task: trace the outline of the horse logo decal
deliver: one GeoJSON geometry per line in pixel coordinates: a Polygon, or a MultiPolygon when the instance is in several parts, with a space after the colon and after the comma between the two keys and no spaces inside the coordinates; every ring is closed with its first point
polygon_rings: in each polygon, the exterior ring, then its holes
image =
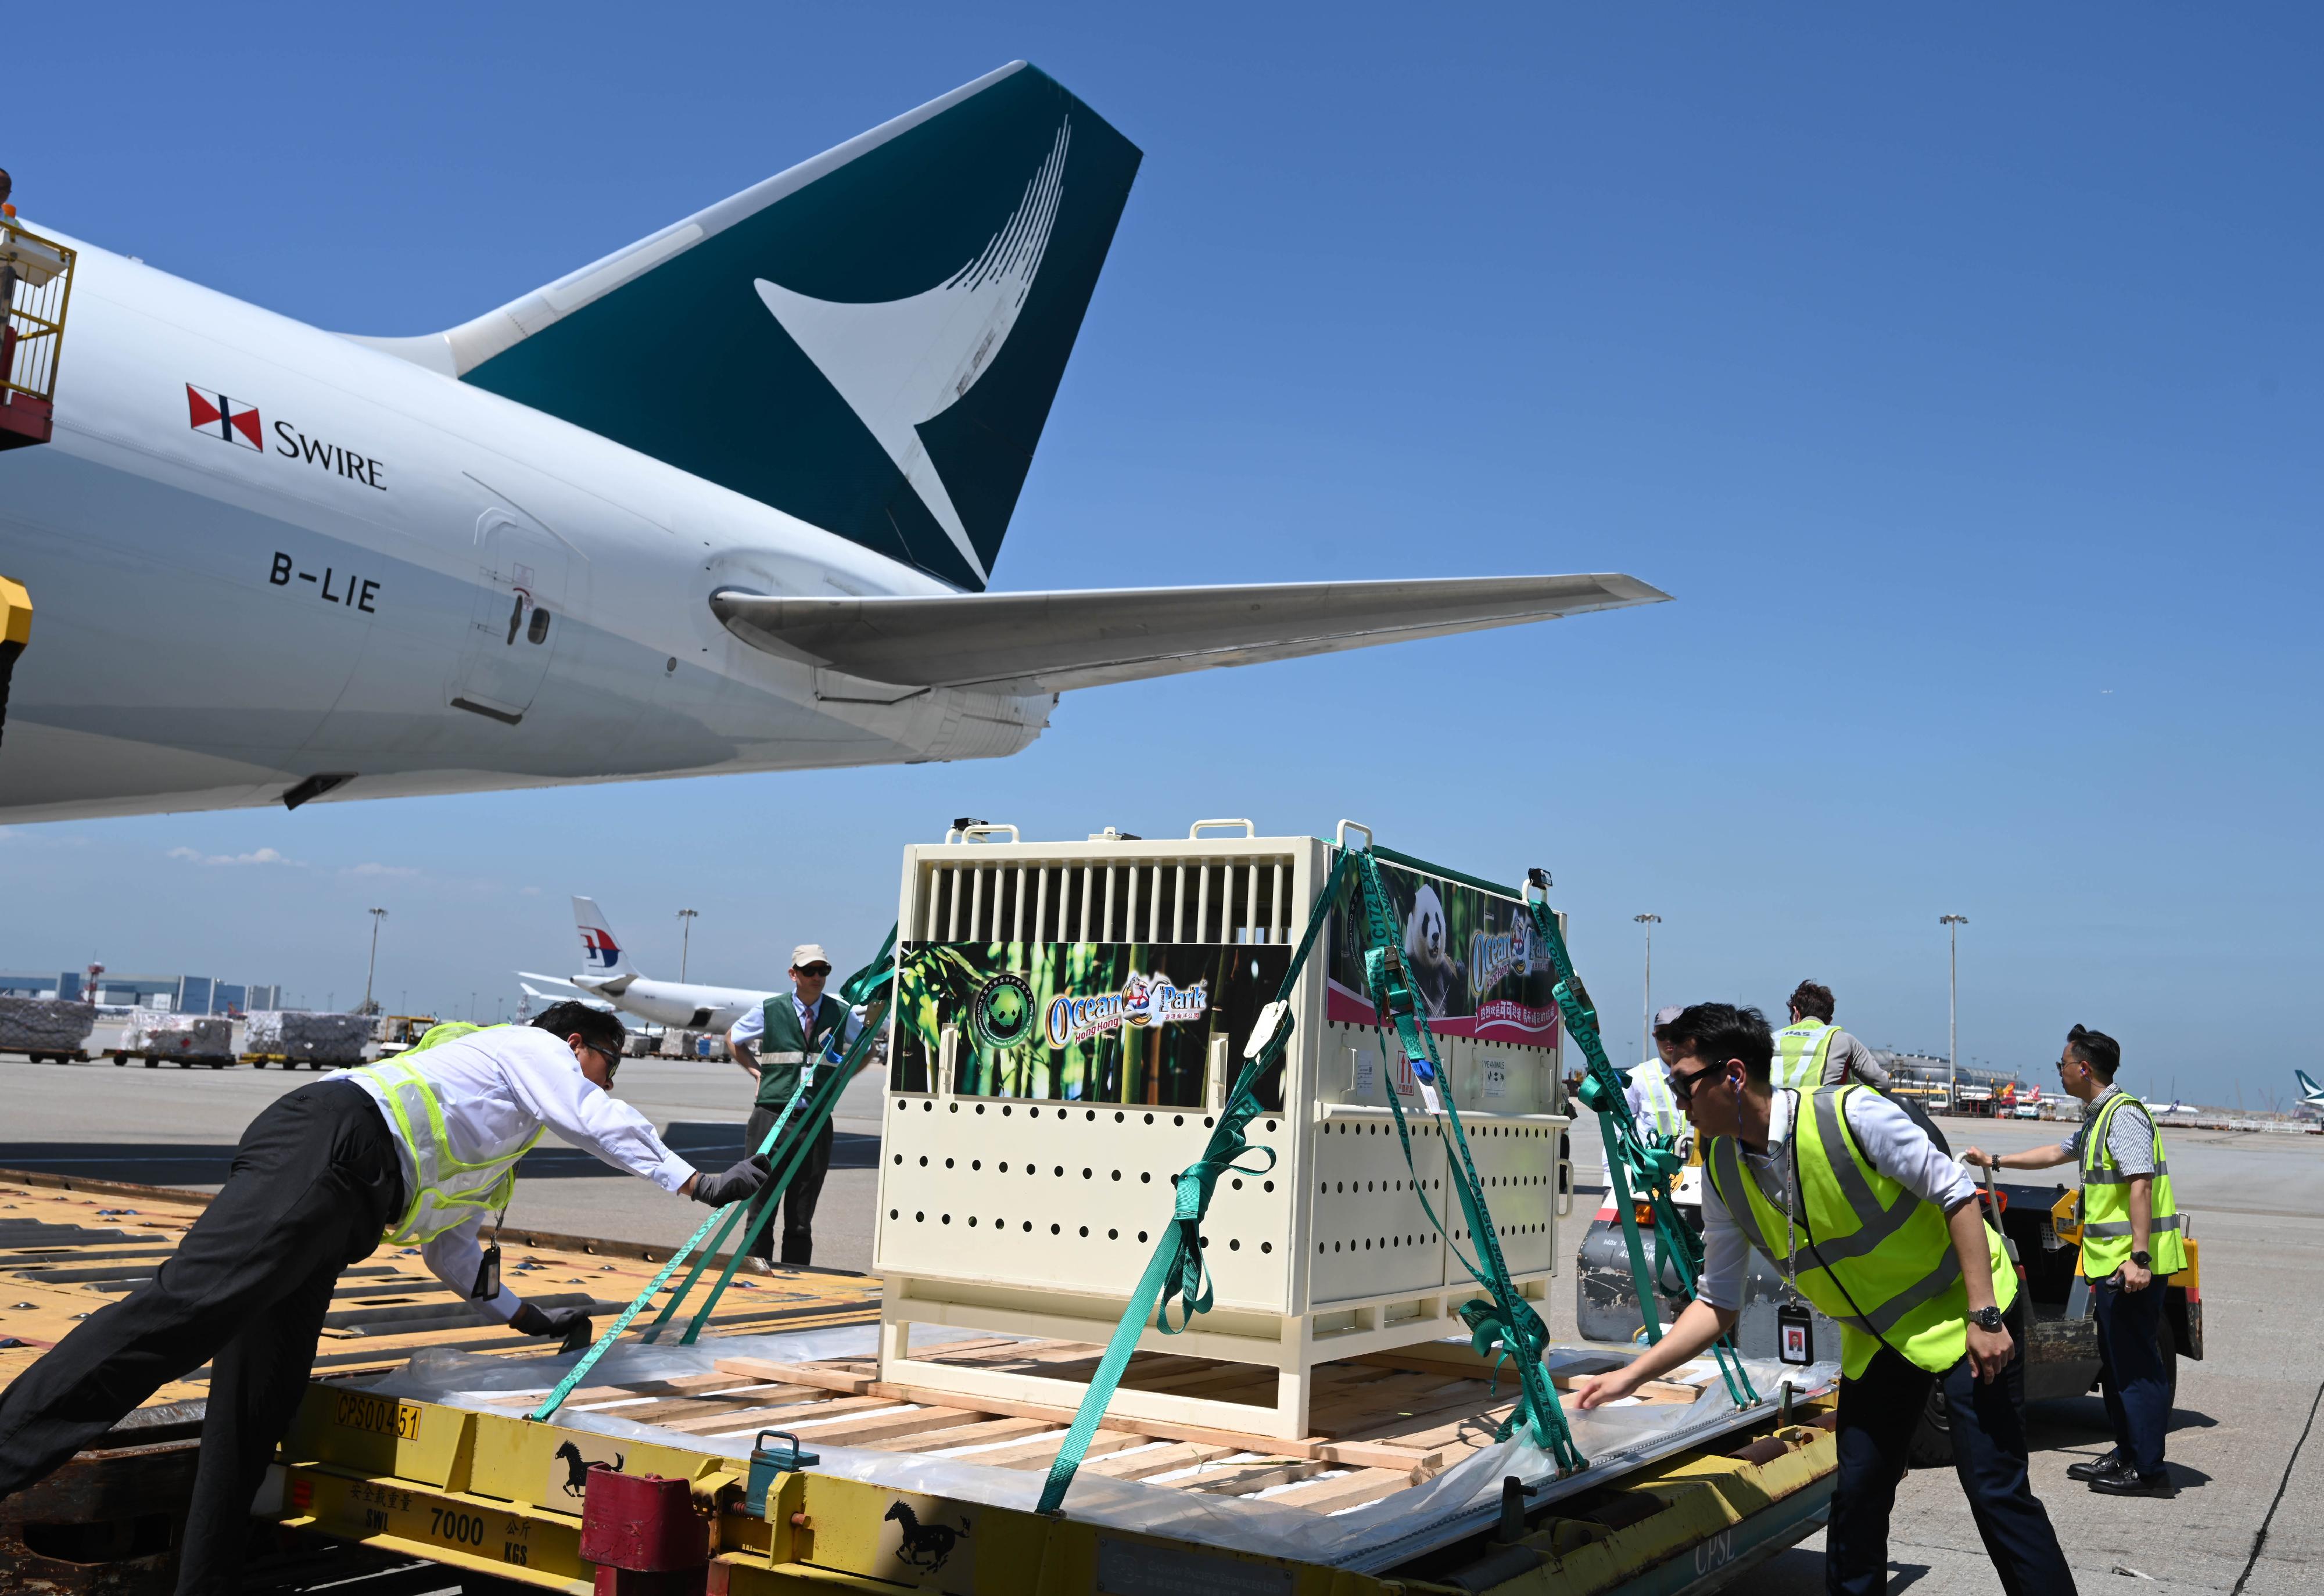
{"type": "Polygon", "coordinates": [[[909,1505],[899,1499],[888,1509],[883,1521],[901,1523],[901,1540],[898,1555],[906,1565],[931,1574],[940,1571],[953,1555],[959,1541],[969,1536],[970,1522],[964,1517],[958,1529],[940,1524],[922,1525],[909,1505]]]}
{"type": "MultiPolygon", "coordinates": [[[[567,1477],[562,1488],[566,1495],[575,1498],[586,1498],[587,1475],[591,1463],[585,1459],[576,1444],[568,1439],[557,1449],[554,1457],[566,1465],[567,1477]]],[[[617,1453],[609,1467],[613,1472],[621,1472],[626,1454],[617,1453]]]]}

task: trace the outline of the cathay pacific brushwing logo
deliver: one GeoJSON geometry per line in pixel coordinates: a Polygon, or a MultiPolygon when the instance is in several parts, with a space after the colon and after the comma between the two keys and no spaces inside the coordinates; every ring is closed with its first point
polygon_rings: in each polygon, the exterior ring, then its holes
{"type": "Polygon", "coordinates": [[[770,310],[876,438],[981,581],[989,576],[917,428],[945,412],[968,392],[1006,344],[1033,284],[1058,214],[1071,130],[1070,118],[1060,125],[1048,155],[1031,178],[1017,208],[979,254],[945,281],[915,296],[881,303],[848,303],[813,299],[760,278],[754,285],[770,310]]]}

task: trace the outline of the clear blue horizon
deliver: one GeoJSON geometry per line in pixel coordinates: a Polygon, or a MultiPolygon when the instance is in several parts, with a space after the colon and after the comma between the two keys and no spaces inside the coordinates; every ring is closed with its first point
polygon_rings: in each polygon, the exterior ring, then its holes
{"type": "Polygon", "coordinates": [[[234,14],[69,13],[20,83],[6,160],[25,217],[324,328],[413,334],[460,322],[1018,56],[1052,73],[1144,149],[1144,164],[995,573],[1002,588],[1623,570],[1675,595],[1649,610],[1066,696],[1041,742],[1011,761],[34,826],[0,830],[0,971],[107,964],[279,982],[310,1003],[360,997],[372,905],[388,908],[377,984],[384,1001],[450,1011],[515,1001],[515,970],[576,967],[567,893],[594,895],[645,970],[676,975],[679,908],[695,907],[694,979],[773,985],[795,941],[862,958],[893,917],[899,848],[967,814],[1075,839],[1109,824],[1157,836],[1213,814],[1319,835],[1351,815],[1401,849],[1503,880],[1546,864],[1611,1034],[1637,1037],[1643,912],[1656,912],[1655,1000],[1780,1001],[1803,977],[1837,989],[1840,1021],[1875,1046],[1944,1052],[1947,912],[1969,916],[1960,941],[1960,1056],[2041,1081],[2073,1022],[2117,1035],[2135,1088],[2221,1103],[2284,1102],[2312,1047],[2272,1045],[2317,959],[2318,570],[2324,120],[2312,85],[2324,24],[2302,9],[1980,8],[1933,16],[1523,7],[1443,20],[1384,9],[1092,14],[1060,7],[772,9],[410,7],[388,16],[255,5],[234,14]]]}

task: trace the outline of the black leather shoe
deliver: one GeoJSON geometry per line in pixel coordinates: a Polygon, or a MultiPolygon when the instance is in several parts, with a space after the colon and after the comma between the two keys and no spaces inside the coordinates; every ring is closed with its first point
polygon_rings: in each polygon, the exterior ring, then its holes
{"type": "Polygon", "coordinates": [[[2119,1451],[2110,1450],[2098,1457],[2070,1465],[2066,1471],[2068,1479],[2085,1482],[2113,1473],[2123,1466],[2123,1460],[2119,1451]]]}
{"type": "Polygon", "coordinates": [[[2089,1490],[2098,1493],[2124,1497],[2174,1498],[2178,1490],[2167,1471],[2153,1476],[2140,1476],[2126,1466],[2114,1472],[2093,1479],[2088,1482],[2089,1490]]]}

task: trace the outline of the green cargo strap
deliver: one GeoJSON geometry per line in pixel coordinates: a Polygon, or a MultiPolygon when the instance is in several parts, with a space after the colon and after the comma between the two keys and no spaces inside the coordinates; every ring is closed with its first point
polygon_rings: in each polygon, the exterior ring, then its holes
{"type": "MultiPolygon", "coordinates": [[[[1264,1174],[1276,1160],[1272,1148],[1249,1149],[1242,1130],[1261,1111],[1256,1086],[1282,1059],[1295,1026],[1288,1007],[1300,973],[1332,912],[1354,889],[1370,855],[1344,849],[1314,904],[1306,928],[1278,988],[1271,1029],[1265,1010],[1204,1156],[1176,1176],[1174,1213],[1102,1355],[1064,1444],[1051,1466],[1037,1511],[1056,1514],[1148,1321],[1164,1334],[1181,1333],[1194,1315],[1209,1310],[1213,1295],[1204,1260],[1199,1230],[1217,1179],[1227,1171],[1264,1174]],[[1264,1165],[1246,1167],[1237,1161],[1246,1149],[1266,1154],[1264,1165]],[[1173,1325],[1168,1305],[1173,1296],[1183,1299],[1182,1317],[1173,1325]]],[[[1528,1305],[1515,1313],[1498,1294],[1495,1301],[1471,1301],[1460,1311],[1480,1353],[1499,1345],[1502,1357],[1516,1356],[1528,1386],[1501,1437],[1522,1420],[1530,1420],[1541,1446],[1557,1459],[1562,1473],[1584,1467],[1539,1362],[1547,1333],[1528,1305]]],[[[1478,1233],[1495,1238],[1491,1257],[1499,1265],[1498,1241],[1471,1166],[1462,1194],[1478,1233]]],[[[1516,1299],[1502,1266],[1499,1277],[1508,1299],[1516,1299]]]]}
{"type": "MultiPolygon", "coordinates": [[[[726,1205],[712,1213],[530,1414],[530,1419],[543,1422],[553,1415],[629,1325],[648,1306],[687,1258],[702,1249],[686,1279],[664,1306],[644,1338],[650,1342],[686,1299],[706,1265],[748,1208],[756,1204],[757,1222],[736,1247],[718,1281],[680,1342],[691,1344],[730,1281],[742,1254],[771,1214],[798,1167],[809,1142],[835,1102],[839,1087],[862,1066],[884,1018],[897,933],[892,926],[878,956],[843,984],[842,997],[853,1007],[877,992],[881,998],[853,1047],[838,1057],[837,1040],[844,1028],[835,1029],[825,1058],[835,1066],[803,1125],[804,1133],[779,1180],[770,1181],[754,1197],[726,1205]],[[718,1234],[703,1247],[715,1226],[718,1234]]],[[[809,1081],[823,1072],[812,1067],[802,1071],[802,1082],[752,1156],[770,1156],[794,1112],[807,1097],[809,1081]]]]}
{"type": "Polygon", "coordinates": [[[875,958],[841,984],[840,1000],[847,1008],[867,1005],[866,1019],[853,1045],[842,1053],[840,1043],[845,1026],[835,1027],[816,1061],[802,1068],[798,1085],[754,1156],[768,1157],[781,1144],[787,1124],[804,1108],[786,1163],[752,1198],[730,1209],[725,1223],[642,1338],[655,1342],[736,1223],[747,1220],[747,1228],[730,1251],[717,1280],[679,1338],[679,1345],[694,1344],[748,1253],[768,1226],[841,1093],[869,1056],[885,1017],[892,977],[897,927],[892,927],[875,958]]]}
{"type": "MultiPolygon", "coordinates": [[[[1272,1029],[1255,1034],[1241,1066],[1201,1158],[1176,1176],[1174,1211],[1090,1381],[1088,1389],[1047,1475],[1037,1511],[1056,1514],[1148,1321],[1165,1334],[1180,1333],[1194,1315],[1211,1308],[1213,1293],[1203,1257],[1199,1229],[1216,1182],[1249,1149],[1243,1130],[1261,1111],[1256,1085],[1282,1057],[1294,1027],[1288,1001],[1327,917],[1324,911],[1351,870],[1350,855],[1337,862],[1277,992],[1272,1029]],[[1175,1327],[1170,1322],[1169,1302],[1174,1297],[1183,1299],[1182,1316],[1175,1327]]],[[[1250,1171],[1262,1174],[1274,1165],[1274,1149],[1260,1147],[1268,1162],[1250,1171]]]]}
{"type": "MultiPolygon", "coordinates": [[[[1628,1112],[1624,1081],[1605,1053],[1594,1009],[1545,898],[1551,881],[1545,870],[1528,870],[1525,896],[1536,940],[1558,978],[1552,989],[1568,1033],[1582,1049],[1589,1066],[1578,1095],[1597,1117],[1605,1150],[1606,1167],[1649,1342],[1657,1344],[1662,1337],[1655,1273],[1675,1270],[1679,1289],[1692,1301],[1703,1263],[1700,1241],[1680,1216],[1670,1195],[1670,1182],[1683,1164],[1679,1152],[1663,1136],[1643,1139],[1628,1112]],[[1651,1204],[1657,1243],[1657,1271],[1646,1268],[1629,1180],[1633,1176],[1651,1204]]],[[[1740,1408],[1758,1400],[1729,1335],[1722,1335],[1712,1347],[1729,1396],[1740,1408]]]]}
{"type": "MultiPolygon", "coordinates": [[[[1366,850],[1356,855],[1365,939],[1364,964],[1375,1013],[1374,1028],[1383,1056],[1382,1081],[1415,1194],[1446,1245],[1489,1296],[1471,1299],[1458,1308],[1478,1353],[1515,1362],[1520,1380],[1521,1397],[1493,1438],[1502,1442],[1521,1426],[1531,1428],[1536,1444],[1564,1475],[1586,1468],[1541,1361],[1550,1335],[1537,1311],[1522,1297],[1511,1279],[1451,1088],[1439,1059],[1424,1008],[1406,976],[1399,932],[1368,835],[1366,850]],[[1462,1253],[1430,1203],[1414,1164],[1406,1121],[1385,1060],[1388,1023],[1393,1024],[1414,1075],[1439,1093],[1459,1162],[1446,1161],[1481,1268],[1462,1253]]],[[[1422,870],[1437,874],[1436,867],[1416,862],[1422,870]]]]}

